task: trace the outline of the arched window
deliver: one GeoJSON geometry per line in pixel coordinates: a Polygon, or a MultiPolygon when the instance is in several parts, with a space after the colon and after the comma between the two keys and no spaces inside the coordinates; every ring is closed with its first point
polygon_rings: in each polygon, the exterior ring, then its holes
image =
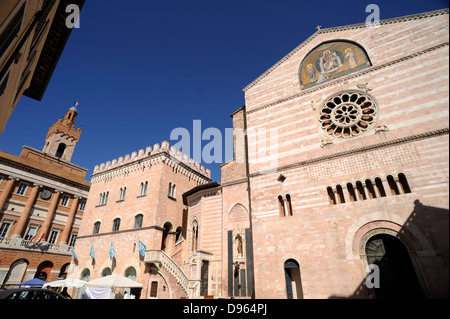
{"type": "Polygon", "coordinates": [[[182,227],[178,227],[176,230],[176,243],[180,242],[183,238],[182,231],[182,227]]]}
{"type": "Polygon", "coordinates": [[[341,185],[337,185],[336,187],[339,203],[343,204],[344,202],[345,204],[345,199],[342,187],[341,185]]]}
{"type": "Polygon", "coordinates": [[[110,276],[112,273],[111,269],[108,267],[104,269],[103,270],[101,274],[101,278],[102,277],[110,276]]]}
{"type": "Polygon", "coordinates": [[[381,197],[386,197],[386,193],[382,182],[381,178],[377,177],[376,179],[375,177],[375,186],[377,190],[381,197]]]}
{"type": "Polygon", "coordinates": [[[411,189],[410,188],[407,180],[405,174],[401,173],[398,175],[399,183],[400,185],[404,194],[411,193],[411,189]]]}
{"type": "Polygon", "coordinates": [[[297,261],[293,259],[288,259],[284,264],[285,277],[286,287],[287,299],[303,299],[303,295],[299,265],[297,261]]]}
{"type": "Polygon", "coordinates": [[[278,197],[278,202],[279,206],[280,216],[282,217],[286,216],[285,208],[284,203],[283,197],[280,194],[278,197]]]}
{"type": "Polygon", "coordinates": [[[397,185],[393,176],[389,175],[388,177],[387,175],[387,180],[391,191],[391,195],[399,195],[400,193],[399,189],[398,189],[397,185]]]}
{"type": "Polygon", "coordinates": [[[176,185],[171,182],[169,183],[168,196],[171,198],[175,198],[175,189],[176,185]]]}
{"type": "Polygon", "coordinates": [[[24,278],[28,265],[28,261],[24,259],[19,259],[14,262],[10,267],[8,272],[2,284],[2,288],[13,287],[22,282],[24,278]]]}
{"type": "Polygon", "coordinates": [[[145,196],[147,193],[148,181],[144,181],[146,182],[141,182],[140,192],[140,196],[145,196]]]}
{"type": "Polygon", "coordinates": [[[287,212],[287,216],[293,216],[292,207],[291,197],[290,194],[286,194],[286,198],[287,212]]]}
{"type": "Polygon", "coordinates": [[[126,189],[128,188],[124,187],[122,188],[120,188],[119,201],[121,201],[125,199],[126,189]]]}
{"type": "Polygon", "coordinates": [[[351,202],[355,202],[358,201],[358,198],[352,183],[347,183],[347,190],[349,194],[349,197],[351,202]]]}
{"type": "Polygon", "coordinates": [[[196,220],[195,219],[192,223],[192,228],[191,226],[192,231],[191,246],[191,251],[194,252],[198,249],[198,224],[196,220]]]}
{"type": "Polygon", "coordinates": [[[56,152],[55,156],[59,158],[61,158],[66,148],[66,145],[64,143],[60,143],[56,152]]]}
{"type": "Polygon", "coordinates": [[[336,205],[337,203],[334,191],[333,191],[332,187],[327,187],[327,190],[329,202],[332,205],[336,205]]]}
{"type": "Polygon", "coordinates": [[[120,220],[121,222],[120,218],[116,218],[115,220],[114,218],[113,225],[112,231],[114,231],[112,232],[119,231],[120,227],[120,220]]]}
{"type": "Polygon", "coordinates": [[[141,214],[139,214],[135,216],[134,230],[135,229],[137,229],[142,227],[143,219],[143,215],[141,214]]]}
{"type": "Polygon", "coordinates": [[[363,184],[359,181],[356,182],[356,187],[359,200],[365,200],[367,199],[364,188],[363,184]]]}
{"type": "Polygon", "coordinates": [[[99,232],[101,223],[100,222],[96,222],[94,223],[93,234],[98,234],[99,232]]]}
{"type": "Polygon", "coordinates": [[[368,192],[369,198],[372,199],[376,198],[377,196],[375,190],[375,189],[371,180],[370,179],[366,179],[365,184],[366,184],[366,188],[368,192]]]}

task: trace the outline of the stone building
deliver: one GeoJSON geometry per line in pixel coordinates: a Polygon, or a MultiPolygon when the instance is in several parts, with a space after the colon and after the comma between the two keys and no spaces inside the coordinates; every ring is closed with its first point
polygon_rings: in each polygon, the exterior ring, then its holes
{"type": "Polygon", "coordinates": [[[253,246],[255,288],[257,298],[277,298],[406,297],[448,297],[448,251],[449,239],[448,156],[449,108],[448,65],[449,50],[448,9],[380,21],[379,25],[359,24],[319,30],[245,88],[245,117],[248,135],[250,205],[253,246]],[[380,289],[368,290],[366,283],[367,265],[378,265],[380,273],[380,289]],[[262,139],[264,129],[271,138],[262,139]]]}
{"type": "Polygon", "coordinates": [[[71,33],[72,29],[65,26],[69,14],[65,11],[69,4],[75,4],[81,10],[86,0],[9,0],[0,2],[0,135],[3,131],[6,124],[22,95],[29,97],[36,100],[41,100],[71,33]]]}
{"type": "Polygon", "coordinates": [[[378,25],[362,24],[320,29],[245,88],[245,105],[231,115],[235,132],[233,160],[221,165],[221,182],[211,182],[208,174],[177,153],[166,143],[96,167],[85,215],[76,247],[78,259],[70,276],[90,280],[114,272],[131,277],[145,285],[140,298],[222,297],[249,298],[389,298],[393,297],[430,298],[448,297],[449,199],[448,186],[448,114],[448,9],[380,21],[378,25]],[[140,243],[147,245],[140,256],[140,243]],[[175,183],[175,199],[170,196],[175,183]],[[143,197],[142,187],[149,193],[143,197]],[[116,255],[110,256],[112,245],[116,255]]]}
{"type": "Polygon", "coordinates": [[[75,249],[77,259],[73,260],[70,276],[88,281],[113,273],[128,277],[144,284],[144,289],[129,293],[142,298],[178,298],[190,296],[198,291],[199,281],[189,281],[182,268],[186,243],[186,213],[182,198],[182,194],[197,186],[210,182],[210,171],[186,156],[165,141],[152,147],[148,147],[95,167],[92,177],[90,193],[75,249]],[[141,256],[140,245],[145,245],[146,250],[141,256]],[[111,246],[114,252],[111,256],[111,246]]]}
{"type": "Polygon", "coordinates": [[[66,277],[72,256],[72,248],[76,239],[87,200],[90,184],[85,178],[87,170],[69,162],[82,131],[74,125],[78,112],[75,106],[67,111],[65,117],[54,123],[50,128],[42,152],[25,145],[20,156],[0,151],[0,282],[1,288],[10,288],[23,281],[37,277],[47,282],[66,277]]]}

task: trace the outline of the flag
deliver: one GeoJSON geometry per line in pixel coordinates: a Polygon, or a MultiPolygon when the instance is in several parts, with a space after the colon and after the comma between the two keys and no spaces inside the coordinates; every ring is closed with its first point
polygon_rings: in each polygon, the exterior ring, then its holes
{"type": "Polygon", "coordinates": [[[95,260],[95,258],[93,245],[92,243],[91,247],[90,256],[93,257],[91,258],[95,260]]]}
{"type": "Polygon", "coordinates": [[[78,260],[77,256],[74,250],[74,247],[72,247],[72,255],[75,260],[78,260]]]}
{"type": "Polygon", "coordinates": [[[146,246],[139,240],[139,252],[142,257],[145,257],[146,246]]]}
{"type": "Polygon", "coordinates": [[[109,252],[110,256],[110,260],[111,260],[113,259],[115,255],[115,251],[113,246],[113,242],[111,240],[110,254],[109,252]]]}
{"type": "Polygon", "coordinates": [[[44,238],[46,233],[44,232],[41,236],[38,242],[36,243],[40,243],[44,238]]]}

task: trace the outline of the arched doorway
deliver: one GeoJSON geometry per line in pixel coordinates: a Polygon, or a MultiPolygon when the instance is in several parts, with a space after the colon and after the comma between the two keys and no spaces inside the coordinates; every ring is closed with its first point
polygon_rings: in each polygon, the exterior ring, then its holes
{"type": "MultiPolygon", "coordinates": [[[[80,280],[87,282],[89,282],[90,278],[90,270],[86,268],[82,271],[80,278],[80,280]]],[[[86,289],[86,287],[81,287],[83,288],[79,288],[77,294],[77,299],[81,299],[86,289]]]]}
{"type": "Polygon", "coordinates": [[[302,285],[301,282],[300,270],[299,265],[297,261],[293,259],[288,259],[284,264],[284,268],[286,285],[287,299],[303,299],[302,285]]]}
{"type": "Polygon", "coordinates": [[[407,249],[403,243],[396,237],[386,234],[379,234],[370,238],[366,243],[365,250],[368,264],[376,264],[379,268],[379,288],[374,288],[375,298],[380,299],[407,298],[423,298],[424,296],[416,273],[407,249]]]}
{"type": "Polygon", "coordinates": [[[50,276],[53,267],[53,263],[49,261],[43,261],[38,267],[35,275],[34,278],[38,278],[44,281],[48,281],[47,280],[50,276]]]}

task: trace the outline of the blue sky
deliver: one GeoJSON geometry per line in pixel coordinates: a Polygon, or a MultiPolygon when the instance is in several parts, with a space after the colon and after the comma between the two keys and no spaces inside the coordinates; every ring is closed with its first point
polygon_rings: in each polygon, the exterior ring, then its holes
{"type": "MultiPolygon", "coordinates": [[[[95,166],[166,140],[170,141],[170,134],[173,129],[182,127],[192,131],[193,120],[202,120],[202,129],[214,127],[223,131],[232,126],[230,114],[245,103],[242,89],[314,33],[317,24],[325,28],[365,22],[367,15],[364,8],[371,3],[379,5],[381,19],[385,19],[449,7],[448,2],[438,0],[414,1],[316,1],[208,0],[181,1],[113,0],[87,0],[81,14],[81,28],[74,29],[41,103],[23,96],[0,137],[0,149],[19,156],[23,144],[41,150],[49,127],[79,98],[77,125],[84,129],[71,162],[88,169],[88,181],[95,166]]],[[[204,165],[212,170],[212,179],[220,181],[220,164],[204,165]]],[[[205,146],[210,141],[202,141],[205,146]]]]}

